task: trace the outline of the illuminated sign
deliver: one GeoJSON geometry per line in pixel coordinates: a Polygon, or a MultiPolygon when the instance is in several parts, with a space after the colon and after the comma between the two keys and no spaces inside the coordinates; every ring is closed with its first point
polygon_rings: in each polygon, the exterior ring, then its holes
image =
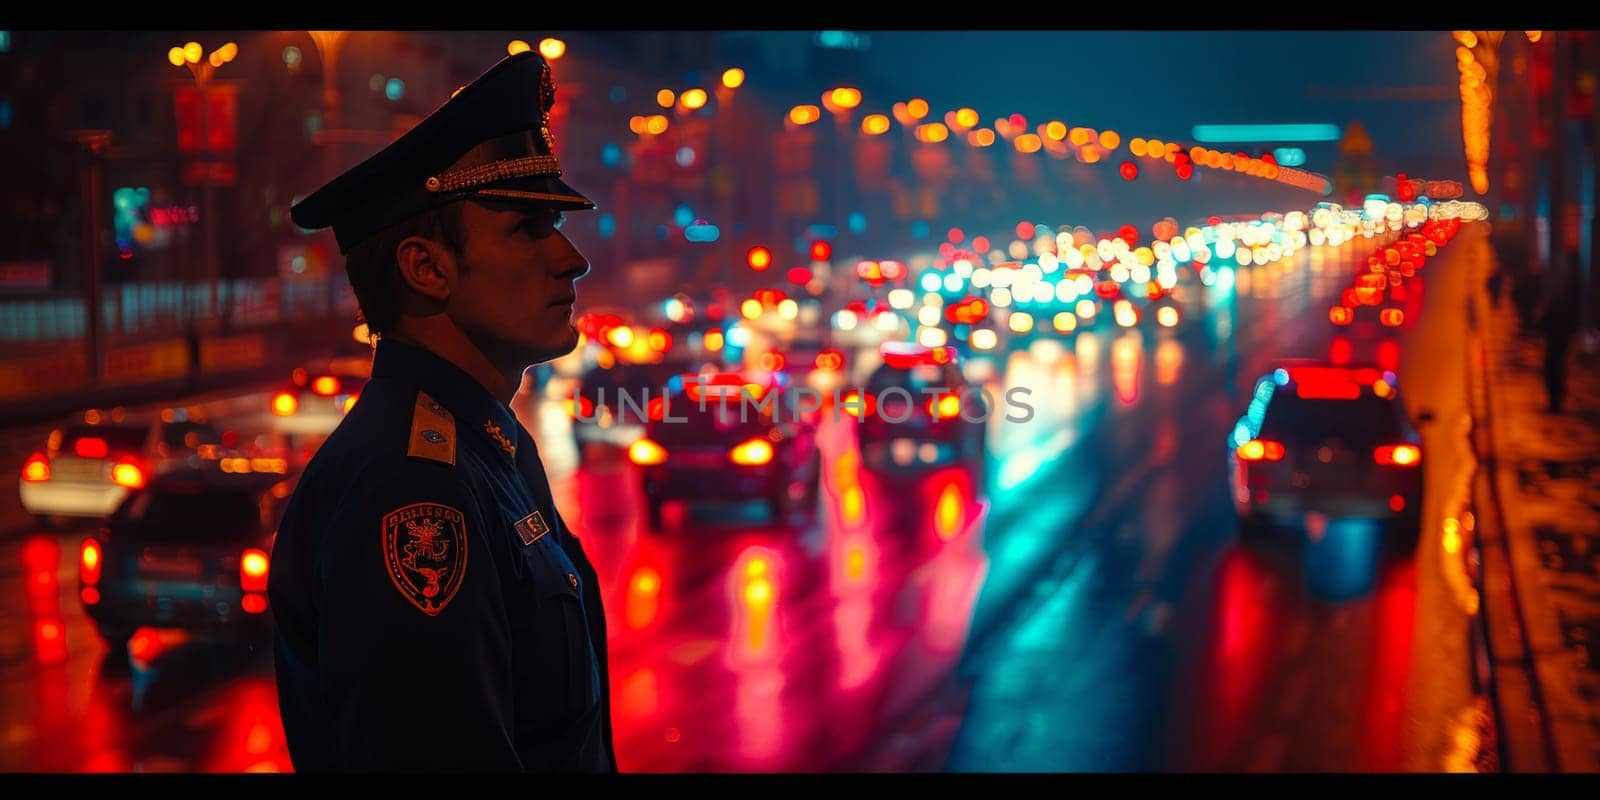
{"type": "Polygon", "coordinates": [[[1305,163],[1306,157],[1304,150],[1297,147],[1284,147],[1273,150],[1273,156],[1277,164],[1281,167],[1291,167],[1300,166],[1305,163]]]}
{"type": "Polygon", "coordinates": [[[1245,142],[1299,142],[1336,141],[1340,139],[1341,133],[1339,126],[1331,124],[1202,124],[1193,126],[1193,138],[1202,143],[1245,142]]]}

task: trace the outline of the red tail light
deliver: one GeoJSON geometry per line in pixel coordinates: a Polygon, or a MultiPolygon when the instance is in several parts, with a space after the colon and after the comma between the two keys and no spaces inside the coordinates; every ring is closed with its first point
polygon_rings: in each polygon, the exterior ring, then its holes
{"type": "Polygon", "coordinates": [[[1377,464],[1409,467],[1417,465],[1420,461],[1421,453],[1417,446],[1408,444],[1377,447],[1374,453],[1374,459],[1377,464]]]}
{"type": "Polygon", "coordinates": [[[1342,379],[1338,377],[1317,375],[1299,376],[1291,375],[1296,382],[1296,394],[1302,399],[1356,399],[1360,397],[1361,389],[1359,384],[1347,378],[1342,379]]]}
{"type": "Polygon", "coordinates": [[[1285,453],[1284,446],[1279,442],[1268,440],[1253,439],[1237,447],[1236,451],[1239,458],[1246,461],[1270,461],[1274,462],[1282,460],[1285,453]]]}
{"type": "Polygon", "coordinates": [[[581,418],[586,420],[590,420],[594,419],[594,404],[589,398],[579,395],[576,395],[568,400],[567,407],[569,415],[575,418],[581,418]]]}
{"type": "Polygon", "coordinates": [[[109,452],[108,444],[104,439],[95,437],[79,438],[74,444],[74,452],[79,457],[92,459],[105,458],[109,452]]]}
{"type": "Polygon", "coordinates": [[[761,355],[760,362],[761,370],[769,372],[775,372],[781,370],[785,363],[785,359],[783,355],[775,351],[769,351],[761,355]]]}
{"type": "Polygon", "coordinates": [[[290,416],[296,413],[298,406],[298,400],[294,395],[288,392],[279,392],[272,399],[271,407],[274,414],[280,416],[290,416]]]}
{"type": "Polygon", "coordinates": [[[651,399],[648,406],[648,416],[651,421],[663,421],[665,413],[665,397],[657,397],[651,399]]]}
{"type": "Polygon", "coordinates": [[[23,467],[21,475],[21,480],[33,482],[50,480],[51,470],[48,458],[41,452],[35,452],[28,458],[23,467]]]}
{"type": "Polygon", "coordinates": [[[340,388],[340,382],[337,377],[329,376],[321,376],[315,379],[312,386],[314,393],[320,396],[332,396],[338,393],[340,388]]]}
{"type": "Polygon", "coordinates": [[[1334,338],[1330,344],[1329,353],[1329,360],[1336,364],[1346,364],[1352,359],[1354,349],[1351,341],[1341,336],[1334,338]]]}
{"type": "Polygon", "coordinates": [[[842,405],[846,406],[846,413],[859,419],[863,419],[867,416],[874,414],[877,406],[876,399],[873,395],[864,395],[856,391],[851,391],[845,395],[842,405]]]}
{"type": "Polygon", "coordinates": [[[1346,326],[1352,323],[1353,317],[1353,313],[1352,308],[1342,305],[1330,307],[1329,318],[1334,325],[1346,326]]]}
{"type": "Polygon", "coordinates": [[[1384,326],[1391,327],[1398,327],[1404,322],[1404,314],[1402,310],[1394,308],[1383,309],[1380,313],[1380,321],[1384,326]]]}
{"type": "Polygon", "coordinates": [[[658,444],[649,439],[638,439],[629,446],[629,458],[634,464],[642,466],[650,466],[664,463],[667,459],[667,451],[658,444]]]}
{"type": "Polygon", "coordinates": [[[821,352],[817,355],[814,362],[817,369],[826,370],[838,370],[842,368],[844,360],[842,353],[836,350],[829,350],[821,352]]]}
{"type": "Polygon", "coordinates": [[[251,548],[244,551],[240,559],[240,576],[241,588],[247,592],[266,592],[268,574],[270,561],[268,556],[264,551],[257,548],[251,548]]]}
{"type": "Polygon", "coordinates": [[[57,616],[56,618],[39,618],[34,620],[34,634],[35,660],[41,663],[54,664],[66,661],[67,652],[64,622],[57,616]]]}
{"type": "Polygon", "coordinates": [[[141,465],[131,457],[126,457],[113,466],[112,478],[115,483],[133,489],[142,488],[146,482],[145,472],[141,465]]]}
{"type": "Polygon", "coordinates": [[[87,539],[82,543],[80,559],[80,582],[88,586],[97,585],[101,576],[102,564],[102,549],[97,539],[87,539]]]}
{"type": "Polygon", "coordinates": [[[735,464],[749,466],[757,466],[769,463],[773,457],[773,449],[770,442],[763,438],[752,438],[732,448],[729,453],[729,457],[735,464]]]}
{"type": "MultiPolygon", "coordinates": [[[[957,362],[958,358],[954,347],[947,345],[932,348],[908,343],[886,343],[880,346],[880,354],[887,365],[897,369],[909,369],[923,365],[940,365],[957,362]]],[[[882,313],[894,313],[888,311],[882,313]]]]}
{"type": "Polygon", "coordinates": [[[960,412],[960,401],[958,395],[948,394],[937,399],[930,397],[927,404],[928,413],[935,419],[947,419],[957,416],[960,412]]]}

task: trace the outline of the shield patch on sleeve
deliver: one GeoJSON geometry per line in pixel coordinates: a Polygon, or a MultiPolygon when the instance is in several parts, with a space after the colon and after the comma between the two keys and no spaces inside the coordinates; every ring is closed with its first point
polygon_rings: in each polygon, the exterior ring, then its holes
{"type": "Polygon", "coordinates": [[[387,571],[396,589],[423,613],[432,616],[439,614],[456,595],[462,583],[467,563],[467,535],[463,513],[454,508],[436,503],[418,503],[401,507],[385,515],[383,522],[383,552],[387,571]]]}

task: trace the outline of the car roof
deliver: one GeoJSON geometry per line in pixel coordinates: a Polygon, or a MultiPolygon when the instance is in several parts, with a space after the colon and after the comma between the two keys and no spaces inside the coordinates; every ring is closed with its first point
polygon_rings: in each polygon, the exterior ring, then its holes
{"type": "Polygon", "coordinates": [[[311,375],[333,375],[341,377],[358,377],[367,378],[371,376],[373,358],[371,354],[356,356],[344,356],[306,361],[299,366],[311,375]]]}
{"type": "Polygon", "coordinates": [[[206,467],[183,467],[154,477],[146,487],[151,490],[171,490],[183,488],[198,488],[205,491],[218,490],[239,490],[255,492],[266,490],[275,484],[286,480],[292,483],[298,480],[300,471],[286,466],[285,472],[264,472],[228,473],[216,466],[206,467]]]}
{"type": "Polygon", "coordinates": [[[1398,379],[1394,372],[1367,363],[1339,364],[1320,359],[1280,359],[1274,363],[1274,370],[1257,381],[1259,397],[1264,385],[1273,385],[1272,395],[1320,400],[1357,400],[1367,396],[1392,401],[1397,399],[1398,379]]]}

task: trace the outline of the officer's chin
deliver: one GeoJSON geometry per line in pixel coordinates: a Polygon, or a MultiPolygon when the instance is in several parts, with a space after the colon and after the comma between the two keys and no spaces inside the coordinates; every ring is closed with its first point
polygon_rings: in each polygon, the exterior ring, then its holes
{"type": "Polygon", "coordinates": [[[549,356],[549,359],[559,358],[572,352],[578,345],[581,336],[574,323],[569,319],[565,324],[561,341],[555,352],[549,356]]]}
{"type": "Polygon", "coordinates": [[[539,364],[559,358],[572,352],[578,346],[579,334],[574,324],[568,319],[562,323],[550,326],[554,332],[543,336],[537,341],[526,342],[521,350],[527,364],[539,364]]]}

